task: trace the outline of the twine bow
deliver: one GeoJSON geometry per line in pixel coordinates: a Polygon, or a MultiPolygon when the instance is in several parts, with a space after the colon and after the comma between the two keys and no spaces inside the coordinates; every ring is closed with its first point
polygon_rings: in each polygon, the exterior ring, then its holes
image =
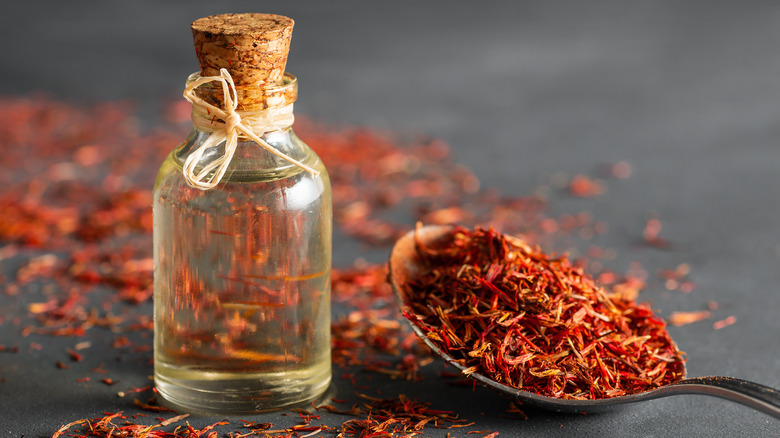
{"type": "Polygon", "coordinates": [[[278,125],[290,126],[293,120],[292,103],[280,109],[274,108],[249,113],[245,111],[243,119],[237,110],[238,98],[234,82],[228,71],[222,68],[219,76],[200,77],[186,86],[183,96],[193,105],[193,121],[200,130],[211,131],[210,136],[188,156],[183,165],[183,175],[190,186],[203,190],[208,190],[216,186],[224,176],[237,148],[239,133],[249,138],[272,154],[314,175],[319,175],[318,171],[288,156],[267,143],[260,136],[268,132],[283,130],[278,125]],[[195,89],[202,85],[211,82],[220,82],[224,96],[225,108],[222,109],[207,102],[196,95],[195,89]],[[224,153],[207,163],[196,173],[196,169],[208,149],[218,147],[223,141],[225,144],[224,153]]]}

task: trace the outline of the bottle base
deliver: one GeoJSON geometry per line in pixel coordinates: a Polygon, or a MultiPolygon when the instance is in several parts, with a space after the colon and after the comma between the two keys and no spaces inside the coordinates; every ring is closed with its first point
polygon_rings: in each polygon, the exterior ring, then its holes
{"type": "Polygon", "coordinates": [[[217,415],[247,414],[271,411],[309,402],[323,395],[330,385],[331,377],[330,363],[316,372],[256,373],[234,373],[195,371],[188,371],[165,369],[155,371],[155,382],[157,390],[167,405],[184,412],[217,415]]]}

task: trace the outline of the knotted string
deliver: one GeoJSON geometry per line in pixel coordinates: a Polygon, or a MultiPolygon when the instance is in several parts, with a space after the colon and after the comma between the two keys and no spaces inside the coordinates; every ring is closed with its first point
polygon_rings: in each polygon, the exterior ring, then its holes
{"type": "Polygon", "coordinates": [[[293,124],[292,104],[279,108],[270,108],[260,111],[237,113],[238,98],[234,82],[228,71],[222,68],[219,76],[200,77],[186,86],[183,96],[193,105],[193,122],[199,130],[211,132],[208,138],[189,155],[183,164],[183,174],[187,183],[191,186],[203,190],[208,190],[216,186],[223,178],[237,148],[239,133],[249,138],[272,154],[314,175],[319,175],[318,171],[288,156],[270,145],[260,137],[267,132],[282,131],[281,126],[289,126],[293,124]],[[222,109],[207,102],[196,95],[195,88],[210,82],[221,82],[226,107],[222,109]],[[224,154],[213,159],[196,172],[196,168],[208,149],[217,147],[225,141],[224,154]]]}

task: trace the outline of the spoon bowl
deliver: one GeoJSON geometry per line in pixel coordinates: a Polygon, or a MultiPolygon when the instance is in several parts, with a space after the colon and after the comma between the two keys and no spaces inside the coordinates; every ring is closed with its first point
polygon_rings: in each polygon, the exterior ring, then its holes
{"type": "MultiPolygon", "coordinates": [[[[715,396],[733,401],[761,411],[780,419],[780,391],[760,384],[736,378],[715,376],[687,378],[659,388],[639,393],[608,398],[582,400],[554,398],[511,387],[498,382],[478,372],[465,373],[466,368],[428,339],[423,330],[416,322],[407,318],[414,332],[428,347],[452,366],[484,385],[527,405],[558,412],[583,413],[590,413],[602,411],[621,405],[675,395],[686,394],[695,394],[715,396]]],[[[449,234],[453,227],[448,226],[425,226],[409,232],[397,241],[391,253],[389,261],[389,278],[396,298],[404,314],[412,311],[409,305],[409,291],[408,284],[423,271],[416,248],[418,242],[426,246],[434,244],[449,234]]]]}

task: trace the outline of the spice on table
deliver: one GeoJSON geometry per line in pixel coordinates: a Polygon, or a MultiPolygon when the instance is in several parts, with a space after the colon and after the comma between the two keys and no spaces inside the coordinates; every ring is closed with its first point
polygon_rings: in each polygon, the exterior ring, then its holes
{"type": "Polygon", "coordinates": [[[514,237],[501,234],[492,229],[455,227],[446,237],[427,247],[417,239],[416,246],[421,272],[405,286],[406,317],[423,331],[428,339],[463,366],[466,374],[478,373],[503,384],[550,397],[576,399],[599,399],[637,393],[668,384],[684,378],[683,356],[667,333],[664,322],[645,305],[616,296],[611,296],[565,257],[550,256],[514,237]]]}
{"type": "Polygon", "coordinates": [[[79,362],[83,361],[83,355],[71,349],[68,349],[67,352],[70,357],[71,357],[72,361],[79,362]]]}
{"type": "Polygon", "coordinates": [[[349,410],[340,410],[328,405],[317,406],[316,409],[341,414],[358,416],[359,418],[345,421],[338,430],[339,437],[346,436],[366,437],[371,436],[383,436],[390,437],[415,435],[428,426],[440,429],[462,428],[470,426],[475,423],[460,419],[454,412],[431,409],[428,404],[410,399],[401,393],[397,398],[385,399],[373,397],[363,394],[357,394],[364,402],[355,405],[349,410]]]}
{"type": "Polygon", "coordinates": [[[647,245],[663,249],[667,249],[671,246],[670,242],[665,239],[660,237],[660,233],[662,228],[662,224],[660,220],[656,218],[647,219],[643,233],[643,237],[644,241],[647,245]]]}
{"type": "MultiPolygon", "coordinates": [[[[1,322],[16,325],[21,335],[64,337],[60,363],[67,368],[73,359],[65,353],[68,346],[88,364],[102,355],[83,355],[83,343],[71,344],[68,337],[79,341],[107,330],[107,344],[124,358],[148,363],[152,325],[150,309],[153,265],[151,257],[152,224],[148,181],[154,178],[148,162],[161,160],[180,136],[179,127],[163,126],[145,134],[135,130],[133,108],[118,101],[82,107],[42,98],[0,99],[0,116],[12,122],[4,125],[0,143],[8,152],[0,162],[8,188],[0,197],[0,259],[21,256],[21,269],[0,286],[11,307],[21,301],[19,315],[1,322]],[[75,158],[84,145],[99,145],[100,153],[88,168],[75,158]],[[55,304],[29,309],[28,303],[50,303],[55,304]],[[25,148],[14,146],[23,140],[25,148]]],[[[386,213],[400,211],[413,218],[448,208],[464,210],[476,218],[490,218],[496,208],[495,222],[532,232],[534,223],[544,217],[545,202],[538,198],[506,198],[492,191],[479,190],[478,180],[466,169],[454,164],[448,147],[440,141],[423,138],[399,141],[393,134],[362,128],[324,126],[304,119],[295,124],[332,171],[336,223],[345,233],[368,244],[381,246],[408,229],[406,225],[393,222],[386,213]],[[369,204],[369,221],[350,220],[345,212],[360,198],[369,204]]],[[[350,357],[358,367],[379,372],[398,371],[401,378],[420,378],[419,369],[431,356],[422,350],[410,330],[399,323],[396,305],[386,281],[386,266],[365,263],[333,270],[333,297],[352,314],[352,319],[334,321],[334,339],[354,342],[334,349],[334,361],[339,354],[350,357]],[[397,364],[388,352],[400,352],[397,364]]],[[[141,408],[133,405],[134,393],[149,391],[151,386],[125,379],[109,389],[105,382],[75,383],[80,373],[61,380],[73,385],[98,385],[127,405],[126,412],[141,408]]],[[[8,340],[0,351],[11,354],[20,349],[8,340]]],[[[357,369],[342,374],[363,377],[357,369]]],[[[362,385],[345,376],[344,384],[362,385]]]]}
{"type": "Polygon", "coordinates": [[[51,437],[58,438],[62,436],[67,436],[79,438],[94,437],[158,438],[167,438],[211,436],[205,434],[218,426],[230,424],[225,420],[216,422],[201,429],[196,429],[189,425],[176,427],[175,431],[169,432],[158,429],[176,423],[188,417],[188,414],[174,416],[155,425],[139,425],[128,421],[126,416],[119,412],[92,419],[84,419],[71,422],[62,426],[51,437]]]}
{"type": "Polygon", "coordinates": [[[601,195],[605,193],[605,187],[600,181],[592,179],[584,175],[580,174],[574,176],[570,181],[568,187],[569,191],[573,196],[582,197],[593,197],[601,195]]]}
{"type": "Polygon", "coordinates": [[[700,321],[711,318],[713,314],[707,310],[703,310],[701,311],[684,312],[676,311],[671,313],[668,319],[670,324],[674,326],[681,326],[694,323],[700,321]]]}
{"type": "MultiPolygon", "coordinates": [[[[440,429],[465,428],[475,424],[460,418],[453,412],[433,409],[427,404],[400,395],[396,398],[383,399],[361,394],[356,394],[361,401],[345,411],[329,405],[314,406],[316,410],[354,417],[343,421],[341,425],[336,427],[313,424],[313,420],[319,420],[321,416],[304,411],[299,412],[301,423],[285,428],[273,429],[273,423],[260,423],[244,420],[237,420],[247,432],[234,431],[230,436],[234,437],[279,435],[304,437],[326,432],[336,437],[380,437],[421,436],[423,430],[429,427],[440,429]]],[[[189,425],[176,427],[173,431],[165,431],[159,428],[172,425],[188,417],[188,414],[178,415],[166,419],[158,418],[159,423],[152,425],[143,425],[134,423],[121,413],[112,413],[100,418],[77,420],[64,425],[53,434],[53,438],[64,436],[82,437],[93,436],[97,437],[162,438],[192,437],[201,436],[217,427],[231,424],[229,420],[223,420],[200,429],[196,429],[189,425]]],[[[143,409],[159,411],[154,405],[143,409]]]]}
{"type": "Polygon", "coordinates": [[[615,163],[604,165],[602,173],[606,176],[613,178],[620,179],[625,179],[630,177],[632,172],[632,167],[630,163],[626,161],[620,161],[615,163]]]}
{"type": "Polygon", "coordinates": [[[737,320],[736,316],[732,315],[731,315],[722,320],[713,323],[713,329],[718,330],[719,330],[734,324],[737,320]]]}
{"type": "MultiPolygon", "coordinates": [[[[20,301],[18,316],[0,318],[0,323],[13,324],[21,334],[83,338],[105,328],[116,338],[108,343],[126,358],[136,353],[147,363],[152,321],[149,310],[152,286],[151,239],[152,230],[151,193],[147,183],[155,177],[149,161],[160,161],[181,138],[181,116],[171,124],[158,124],[154,131],[139,131],[133,106],[125,102],[103,102],[84,107],[40,97],[0,98],[0,117],[7,121],[0,128],[0,144],[6,152],[0,162],[5,190],[0,196],[0,261],[20,257],[20,270],[0,279],[0,290],[11,308],[20,301]],[[56,306],[27,308],[28,303],[47,303],[56,299],[56,306]],[[31,282],[42,285],[37,290],[29,286],[31,282]],[[29,309],[43,312],[24,314],[29,309]]],[[[401,141],[392,133],[363,128],[328,126],[300,118],[294,125],[330,169],[335,223],[345,235],[371,246],[384,246],[409,229],[406,224],[421,219],[431,223],[487,224],[505,232],[519,233],[534,242],[575,235],[586,229],[603,234],[605,225],[583,213],[551,218],[543,191],[531,196],[507,196],[494,189],[480,187],[478,179],[467,169],[454,163],[450,148],[440,140],[420,137],[401,141]],[[398,221],[399,215],[414,219],[398,221]]],[[[395,307],[385,280],[385,266],[363,264],[333,272],[333,297],[349,310],[358,311],[345,326],[335,320],[334,340],[348,338],[355,343],[333,352],[351,357],[360,366],[379,369],[388,345],[405,357],[383,367],[402,371],[402,377],[414,377],[405,360],[411,351],[423,362],[431,356],[421,351],[410,331],[390,326],[394,313],[372,313],[367,310],[395,307]],[[372,319],[381,321],[384,332],[370,325],[372,319]]],[[[124,381],[117,387],[103,389],[113,396],[126,397],[127,411],[135,409],[129,394],[151,390],[145,383],[124,381]]],[[[615,278],[613,287],[634,295],[645,286],[645,280],[631,273],[625,279],[615,278]]],[[[5,340],[0,352],[19,353],[18,341],[5,340]]],[[[347,386],[361,372],[351,369],[342,380],[347,386]]],[[[175,104],[177,108],[186,107],[186,121],[190,120],[190,105],[175,104]]],[[[61,381],[74,385],[78,374],[61,381]]],[[[84,362],[94,361],[100,355],[86,355],[84,362]]],[[[69,343],[61,343],[63,356],[69,343]]]]}

